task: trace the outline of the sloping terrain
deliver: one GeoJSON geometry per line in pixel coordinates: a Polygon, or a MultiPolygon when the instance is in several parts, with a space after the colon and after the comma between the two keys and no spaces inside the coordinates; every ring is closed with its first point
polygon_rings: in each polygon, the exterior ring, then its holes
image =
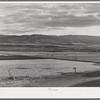
{"type": "Polygon", "coordinates": [[[75,35],[60,36],[52,36],[44,35],[40,35],[36,34],[38,35],[29,35],[15,36],[17,35],[10,36],[4,35],[0,35],[0,43],[25,43],[25,44],[29,43],[40,44],[64,44],[64,43],[68,44],[73,43],[80,43],[95,44],[100,44],[100,37],[94,36],[87,36],[83,35],[85,36],[75,35]]]}
{"type": "Polygon", "coordinates": [[[99,47],[100,41],[100,37],[92,36],[82,36],[76,35],[60,36],[55,36],[39,35],[29,35],[15,36],[17,35],[10,36],[4,35],[0,35],[0,51],[51,51],[55,52],[64,51],[82,51],[82,52],[86,51],[91,52],[95,52],[100,51],[100,45],[99,47]]]}

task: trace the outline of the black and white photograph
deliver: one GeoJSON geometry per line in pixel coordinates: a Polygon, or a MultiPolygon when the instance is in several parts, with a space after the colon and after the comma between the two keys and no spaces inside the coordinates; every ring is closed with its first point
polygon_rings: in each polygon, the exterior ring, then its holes
{"type": "MultiPolygon", "coordinates": [[[[0,2],[0,87],[100,87],[100,3],[83,3],[64,2],[66,3],[40,2],[36,3],[36,2],[27,3],[21,2],[13,2],[15,3],[7,2],[4,3],[0,2]]],[[[49,91],[52,91],[53,88],[49,88],[49,91]]],[[[57,91],[56,89],[53,91],[57,91]]]]}

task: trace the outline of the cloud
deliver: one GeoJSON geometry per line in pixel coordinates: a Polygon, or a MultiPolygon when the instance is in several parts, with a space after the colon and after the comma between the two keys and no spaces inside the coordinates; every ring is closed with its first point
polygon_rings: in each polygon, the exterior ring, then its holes
{"type": "Polygon", "coordinates": [[[9,4],[5,3],[4,4],[0,3],[0,28],[1,34],[17,34],[31,33],[45,30],[60,29],[68,27],[83,27],[96,26],[100,26],[100,4],[94,3],[95,4],[91,3],[36,3],[13,3],[9,4]]]}

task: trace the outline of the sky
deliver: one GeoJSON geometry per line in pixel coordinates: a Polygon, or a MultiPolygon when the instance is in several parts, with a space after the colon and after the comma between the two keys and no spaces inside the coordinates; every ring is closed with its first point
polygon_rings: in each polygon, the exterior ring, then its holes
{"type": "Polygon", "coordinates": [[[28,35],[35,34],[54,35],[58,35],[56,36],[63,35],[87,35],[100,36],[100,3],[0,3],[0,35],[28,35]]]}

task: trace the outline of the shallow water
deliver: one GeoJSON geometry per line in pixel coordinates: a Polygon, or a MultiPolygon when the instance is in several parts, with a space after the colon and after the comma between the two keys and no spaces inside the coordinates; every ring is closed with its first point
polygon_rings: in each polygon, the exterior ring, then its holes
{"type": "Polygon", "coordinates": [[[60,74],[57,72],[74,72],[74,69],[72,68],[76,67],[77,68],[77,72],[82,72],[91,71],[100,70],[100,66],[96,65],[93,64],[95,63],[83,62],[70,61],[62,60],[46,59],[39,59],[37,60],[1,60],[0,63],[0,77],[9,76],[8,71],[11,67],[12,69],[10,70],[11,74],[11,75],[16,76],[31,76],[35,77],[49,75],[55,75],[60,74]]]}

